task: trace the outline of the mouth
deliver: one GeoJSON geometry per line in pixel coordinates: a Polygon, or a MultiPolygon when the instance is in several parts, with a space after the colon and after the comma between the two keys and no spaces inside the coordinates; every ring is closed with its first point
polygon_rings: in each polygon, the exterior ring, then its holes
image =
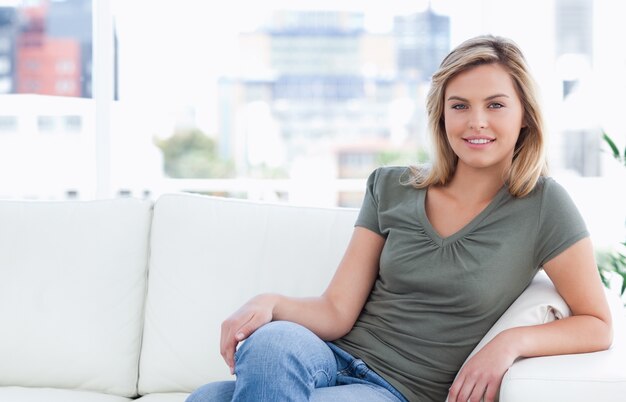
{"type": "Polygon", "coordinates": [[[495,141],[495,139],[483,138],[470,138],[468,139],[464,138],[463,140],[468,143],[470,144],[477,145],[481,145],[488,144],[495,141]]]}

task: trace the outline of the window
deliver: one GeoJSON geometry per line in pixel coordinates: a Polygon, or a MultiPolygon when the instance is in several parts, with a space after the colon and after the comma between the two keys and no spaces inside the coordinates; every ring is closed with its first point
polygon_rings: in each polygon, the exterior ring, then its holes
{"type": "Polygon", "coordinates": [[[17,131],[18,126],[17,122],[17,118],[14,116],[0,116],[0,133],[12,133],[17,131]]]}
{"type": "Polygon", "coordinates": [[[73,94],[75,94],[74,93],[76,89],[76,85],[73,81],[65,79],[60,79],[62,80],[57,80],[55,86],[55,93],[60,95],[73,94]]]}
{"type": "Polygon", "coordinates": [[[22,81],[21,89],[22,87],[22,92],[29,93],[35,93],[39,92],[42,86],[40,82],[38,80],[32,79],[26,79],[22,81]]]}
{"type": "Polygon", "coordinates": [[[12,81],[10,77],[0,77],[0,94],[4,94],[9,93],[12,91],[12,81]]]}
{"type": "Polygon", "coordinates": [[[11,61],[9,57],[3,56],[0,55],[0,75],[6,75],[10,73],[11,71],[11,61]]]}
{"type": "Polygon", "coordinates": [[[56,71],[61,74],[70,74],[75,72],[75,63],[71,60],[60,60],[56,62],[56,71]]]}
{"type": "Polygon", "coordinates": [[[24,69],[30,73],[36,73],[40,68],[41,64],[39,60],[35,59],[27,59],[22,61],[22,63],[24,67],[24,69]]]}
{"type": "MultiPolygon", "coordinates": [[[[0,187],[0,197],[17,197],[26,196],[44,199],[67,198],[77,193],[81,198],[95,196],[93,184],[96,180],[95,155],[95,109],[91,96],[92,30],[92,0],[38,1],[6,1],[0,8],[0,123],[0,133],[11,133],[15,135],[1,135],[0,154],[0,183],[9,183],[0,187]],[[18,174],[24,174],[21,183],[15,179],[18,174]]],[[[104,7],[111,0],[102,0],[97,7],[104,7]]],[[[114,78],[112,73],[106,80],[113,83],[114,78]]]]}
{"type": "Polygon", "coordinates": [[[10,52],[12,44],[10,38],[5,36],[0,36],[0,54],[10,52]]]}
{"type": "Polygon", "coordinates": [[[69,115],[71,116],[64,116],[63,118],[65,131],[69,133],[74,132],[80,132],[82,129],[82,120],[81,116],[75,116],[69,115]]]}
{"type": "Polygon", "coordinates": [[[55,131],[57,128],[57,121],[56,117],[52,116],[38,116],[37,120],[37,124],[39,132],[43,133],[47,133],[55,131]]]}
{"type": "MultiPolygon", "coordinates": [[[[480,0],[478,5],[454,0],[409,3],[393,0],[384,3],[307,1],[289,2],[271,0],[253,3],[236,0],[215,6],[184,0],[180,3],[113,0],[48,1],[44,19],[40,18],[43,2],[21,2],[19,7],[9,7],[9,26],[0,26],[0,93],[25,94],[24,108],[44,117],[42,121],[19,118],[21,131],[41,124],[42,132],[80,132],[85,138],[83,149],[64,136],[57,136],[72,158],[92,161],[95,148],[98,162],[84,165],[92,182],[102,183],[110,197],[121,189],[158,196],[162,182],[170,183],[165,164],[187,165],[189,177],[211,180],[218,178],[300,179],[315,175],[332,181],[361,177],[380,163],[377,150],[389,155],[404,155],[401,151],[409,149],[426,156],[430,148],[425,107],[430,77],[443,56],[463,39],[485,32],[512,37],[522,46],[541,87],[550,134],[551,171],[603,176],[608,164],[597,148],[587,147],[586,136],[565,134],[584,131],[593,137],[600,127],[611,133],[626,133],[617,101],[603,101],[626,90],[626,57],[609,45],[626,33],[614,3],[586,0],[532,2],[480,0]],[[203,152],[189,153],[178,160],[167,160],[165,150],[154,144],[177,135],[196,147],[190,138],[201,139],[203,152]],[[93,28],[109,30],[99,38],[91,34],[93,28]],[[592,160],[595,168],[575,167],[592,160]],[[578,152],[597,153],[592,157],[579,157],[578,152]],[[530,32],[526,21],[537,21],[530,32]],[[188,135],[200,130],[202,136],[188,135]]],[[[82,198],[94,194],[93,188],[83,183],[71,183],[82,198]]],[[[0,147],[0,160],[8,148],[0,147]]]]}

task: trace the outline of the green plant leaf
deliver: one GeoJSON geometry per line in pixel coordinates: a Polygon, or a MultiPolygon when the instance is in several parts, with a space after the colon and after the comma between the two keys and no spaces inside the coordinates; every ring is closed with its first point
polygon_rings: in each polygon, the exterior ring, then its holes
{"type": "Polygon", "coordinates": [[[618,148],[612,139],[604,132],[603,131],[603,136],[602,134],[603,139],[609,146],[610,147],[613,154],[613,157],[621,161],[621,157],[620,152],[618,148]]]}
{"type": "Polygon", "coordinates": [[[609,288],[609,281],[604,270],[600,269],[599,271],[601,280],[603,284],[606,288],[609,288]]]}

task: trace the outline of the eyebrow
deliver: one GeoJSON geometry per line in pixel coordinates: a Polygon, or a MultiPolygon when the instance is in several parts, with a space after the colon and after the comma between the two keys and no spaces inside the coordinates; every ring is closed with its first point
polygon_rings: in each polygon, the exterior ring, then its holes
{"type": "MultiPolygon", "coordinates": [[[[484,101],[488,101],[493,99],[502,97],[509,98],[509,96],[505,94],[493,94],[495,95],[488,96],[488,97],[484,99],[484,101]]],[[[449,100],[447,101],[456,100],[464,102],[469,102],[468,100],[462,97],[456,96],[452,96],[447,99],[449,100]]]]}

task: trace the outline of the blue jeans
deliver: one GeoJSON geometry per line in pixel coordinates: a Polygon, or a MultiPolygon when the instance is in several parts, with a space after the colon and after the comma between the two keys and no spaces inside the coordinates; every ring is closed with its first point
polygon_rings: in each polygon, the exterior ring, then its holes
{"type": "Polygon", "coordinates": [[[297,402],[312,401],[319,402],[342,401],[377,402],[408,402],[405,398],[385,380],[367,367],[363,361],[356,359],[332,343],[324,342],[309,330],[297,324],[284,321],[277,321],[265,325],[252,334],[239,348],[235,355],[235,369],[236,381],[229,381],[210,383],[199,388],[188,397],[186,402],[258,401],[279,402],[297,402]]]}

